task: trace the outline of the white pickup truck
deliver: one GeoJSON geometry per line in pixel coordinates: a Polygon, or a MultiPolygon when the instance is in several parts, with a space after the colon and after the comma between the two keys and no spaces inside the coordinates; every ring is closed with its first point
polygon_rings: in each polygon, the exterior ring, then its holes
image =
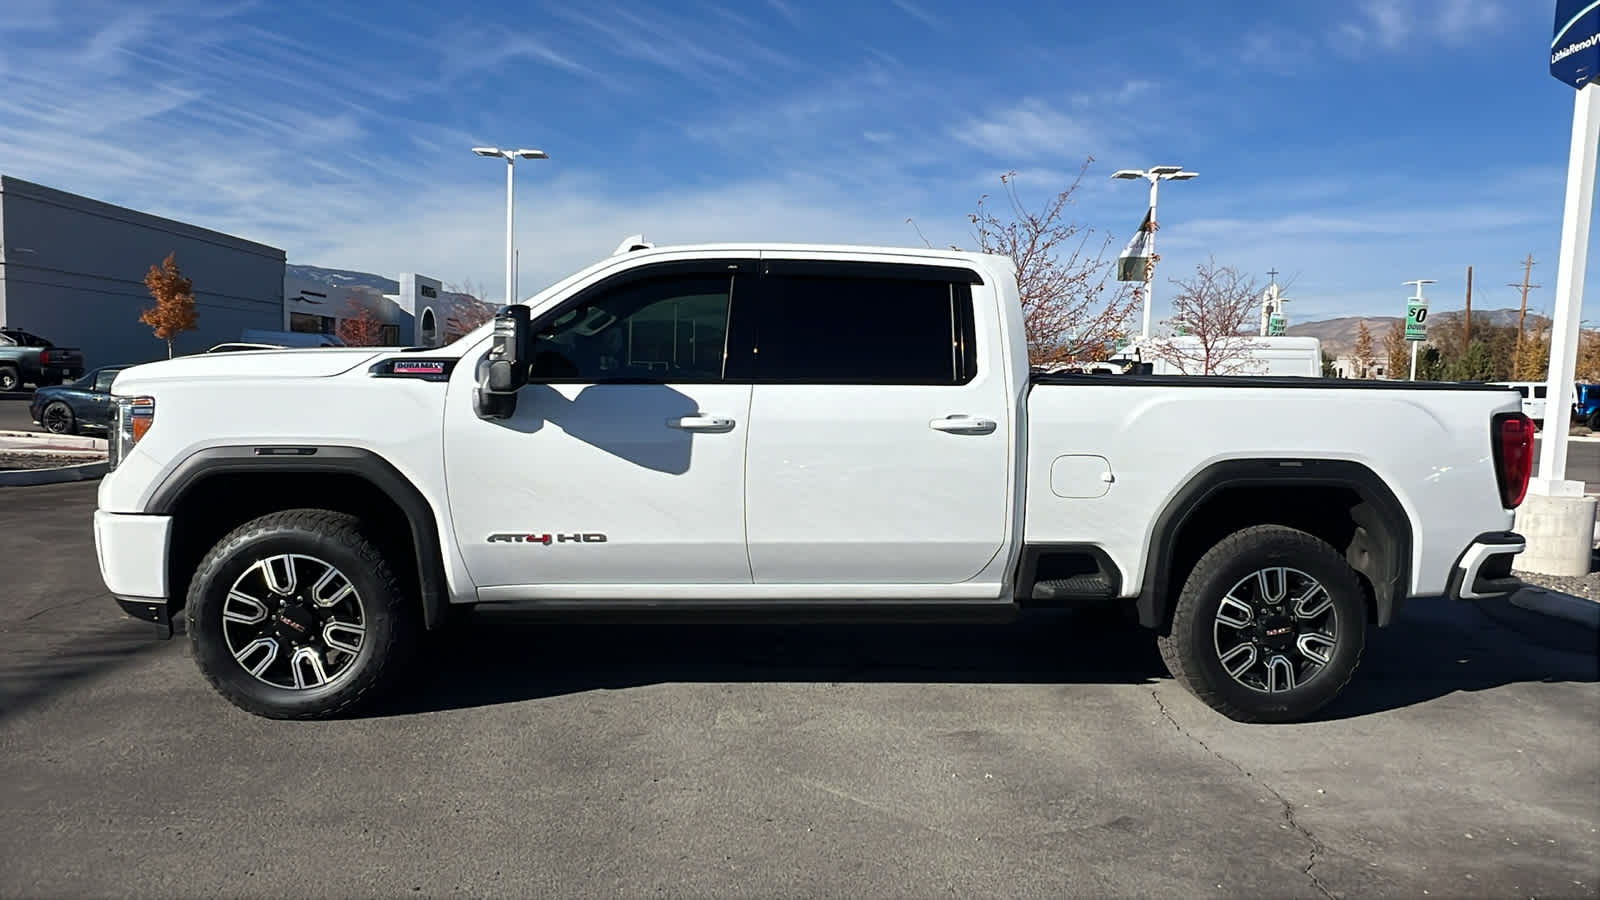
{"type": "Polygon", "coordinates": [[[1412,598],[1500,598],[1519,587],[1510,564],[1525,542],[1509,530],[1531,473],[1533,430],[1513,391],[1489,386],[1294,378],[1103,375],[1031,376],[1013,263],[1001,257],[940,250],[778,245],[627,249],[564,279],[448,347],[284,350],[191,356],[124,369],[116,379],[117,421],[93,524],[102,579],[127,613],[171,628],[181,614],[199,669],[228,701],[262,717],[307,718],[346,712],[387,684],[424,635],[466,608],[578,616],[652,614],[1004,620],[1028,606],[1119,603],[1153,632],[1172,675],[1223,715],[1252,722],[1305,719],[1334,699],[1356,671],[1369,627],[1387,625],[1412,598]]]}

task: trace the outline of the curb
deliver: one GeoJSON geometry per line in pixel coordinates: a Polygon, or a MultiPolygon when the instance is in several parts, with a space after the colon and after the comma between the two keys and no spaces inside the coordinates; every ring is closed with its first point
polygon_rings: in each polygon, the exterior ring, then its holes
{"type": "Polygon", "coordinates": [[[73,482],[97,479],[105,475],[108,465],[104,460],[90,463],[45,469],[0,471],[0,487],[21,487],[73,482]]]}
{"type": "Polygon", "coordinates": [[[1600,603],[1571,595],[1534,586],[1528,586],[1514,593],[1510,598],[1511,604],[1529,611],[1561,619],[1585,626],[1592,630],[1600,631],[1600,603]]]}
{"type": "MultiPolygon", "coordinates": [[[[46,432],[31,432],[7,430],[0,430],[0,441],[9,440],[19,440],[31,443],[46,444],[64,448],[73,447],[103,451],[108,449],[108,439],[74,435],[58,435],[46,432]]],[[[10,448],[14,449],[28,449],[26,448],[10,448]]]]}

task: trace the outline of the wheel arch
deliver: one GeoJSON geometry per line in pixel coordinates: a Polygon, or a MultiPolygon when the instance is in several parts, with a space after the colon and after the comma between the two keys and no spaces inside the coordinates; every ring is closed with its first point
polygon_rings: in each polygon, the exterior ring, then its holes
{"type": "Polygon", "coordinates": [[[387,459],[364,448],[319,445],[271,446],[250,445],[205,448],[186,458],[152,490],[144,506],[149,514],[174,516],[172,544],[168,553],[170,605],[181,604],[194,565],[209,547],[204,539],[221,537],[224,522],[238,523],[261,513],[293,506],[314,505],[346,512],[377,513],[368,524],[396,549],[410,549],[415,566],[397,565],[397,572],[420,603],[425,628],[438,627],[449,611],[442,546],[433,507],[416,486],[387,459]],[[193,516],[210,505],[201,501],[203,489],[240,491],[240,508],[231,515],[193,516]],[[381,514],[398,512],[399,523],[381,514]]]}
{"type": "Polygon", "coordinates": [[[1306,529],[1332,543],[1361,576],[1369,590],[1369,617],[1380,627],[1390,624],[1409,592],[1413,538],[1412,522],[1393,490],[1369,467],[1356,461],[1296,458],[1256,458],[1219,461],[1201,470],[1172,497],[1155,520],[1137,606],[1139,621],[1148,628],[1165,629],[1170,621],[1174,597],[1199,554],[1233,530],[1253,524],[1282,524],[1306,529]]]}

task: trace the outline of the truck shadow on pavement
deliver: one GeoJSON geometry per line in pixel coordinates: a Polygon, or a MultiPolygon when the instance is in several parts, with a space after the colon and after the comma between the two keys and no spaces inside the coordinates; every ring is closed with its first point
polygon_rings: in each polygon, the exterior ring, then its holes
{"type": "MultiPolygon", "coordinates": [[[[414,680],[369,714],[385,716],[513,703],[588,691],[622,689],[662,683],[767,682],[833,683],[1153,684],[1170,680],[1149,631],[1101,614],[1040,611],[1011,624],[845,625],[594,625],[473,622],[436,637],[414,680]]],[[[1570,626],[1511,607],[1486,611],[1463,602],[1414,603],[1391,628],[1371,631],[1363,664],[1345,694],[1318,717],[1323,721],[1357,717],[1420,704],[1463,691],[1481,691],[1519,683],[1557,681],[1600,682],[1594,632],[1575,634],[1570,626]]]]}

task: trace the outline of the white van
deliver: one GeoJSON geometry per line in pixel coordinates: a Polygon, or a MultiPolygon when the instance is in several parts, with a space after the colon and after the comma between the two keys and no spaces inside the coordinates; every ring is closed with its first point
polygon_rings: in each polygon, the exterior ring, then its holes
{"type": "MultiPolygon", "coordinates": [[[[1237,340],[1247,342],[1242,352],[1247,358],[1241,359],[1241,353],[1230,348],[1226,374],[1280,377],[1323,377],[1321,342],[1315,337],[1284,336],[1270,337],[1240,336],[1237,340]]],[[[1126,368],[1138,362],[1152,363],[1151,375],[1199,374],[1201,370],[1200,357],[1201,345],[1198,338],[1191,336],[1177,336],[1150,341],[1145,347],[1137,343],[1119,352],[1109,363],[1126,368]],[[1183,359],[1176,363],[1157,348],[1166,346],[1176,348],[1183,359]]]]}
{"type": "MultiPolygon", "coordinates": [[[[1509,381],[1505,382],[1491,382],[1493,384],[1514,389],[1522,396],[1522,412],[1542,426],[1546,413],[1548,384],[1543,381],[1509,381]]],[[[1575,383],[1573,390],[1574,405],[1580,393],[1575,383]]]]}

